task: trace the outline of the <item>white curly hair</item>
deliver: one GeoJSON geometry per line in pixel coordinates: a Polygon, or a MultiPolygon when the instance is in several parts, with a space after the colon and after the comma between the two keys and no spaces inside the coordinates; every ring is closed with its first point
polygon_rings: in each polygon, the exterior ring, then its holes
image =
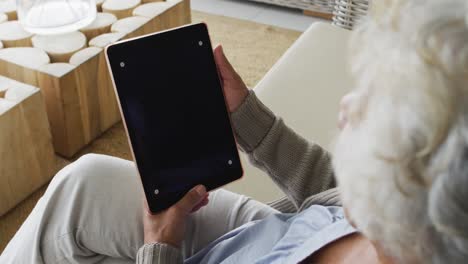
{"type": "Polygon", "coordinates": [[[355,31],[351,43],[352,73],[355,78],[355,99],[349,103],[346,115],[348,123],[335,141],[333,162],[343,201],[349,217],[363,234],[377,244],[385,254],[400,263],[468,263],[468,16],[467,0],[375,0],[370,14],[355,31]]]}

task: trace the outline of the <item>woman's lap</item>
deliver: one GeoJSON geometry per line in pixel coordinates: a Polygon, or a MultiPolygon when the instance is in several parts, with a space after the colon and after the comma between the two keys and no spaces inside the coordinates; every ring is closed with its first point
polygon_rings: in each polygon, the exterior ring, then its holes
{"type": "MultiPolygon", "coordinates": [[[[113,157],[98,155],[87,155],[65,168],[56,175],[32,212],[0,257],[0,263],[56,263],[61,261],[71,263],[96,263],[113,259],[122,263],[133,263],[138,249],[143,245],[142,210],[144,196],[134,163],[113,157]]],[[[223,190],[219,190],[210,194],[210,204],[191,217],[183,247],[184,258],[190,256],[221,235],[249,221],[261,219],[277,211],[272,208],[243,196],[223,190]]]]}

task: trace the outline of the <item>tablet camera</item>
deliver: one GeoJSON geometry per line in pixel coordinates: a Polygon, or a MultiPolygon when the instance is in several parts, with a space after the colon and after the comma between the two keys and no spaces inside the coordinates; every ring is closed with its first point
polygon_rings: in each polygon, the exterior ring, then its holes
{"type": "Polygon", "coordinates": [[[120,62],[120,67],[123,67],[121,68],[125,67],[125,63],[124,62],[120,62]]]}
{"type": "Polygon", "coordinates": [[[232,160],[228,160],[228,165],[232,165],[233,164],[232,160]]]}
{"type": "Polygon", "coordinates": [[[199,46],[203,46],[203,41],[200,41],[198,42],[199,46]]]}
{"type": "Polygon", "coordinates": [[[159,193],[159,189],[155,189],[154,192],[155,195],[158,195],[159,193]]]}

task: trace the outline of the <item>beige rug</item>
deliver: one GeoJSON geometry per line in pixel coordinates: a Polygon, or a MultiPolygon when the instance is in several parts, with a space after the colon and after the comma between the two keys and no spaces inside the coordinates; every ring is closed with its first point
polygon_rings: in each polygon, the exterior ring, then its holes
{"type": "MultiPolygon", "coordinates": [[[[193,12],[193,22],[207,22],[213,44],[213,46],[219,43],[223,45],[226,54],[245,81],[249,87],[254,87],[257,83],[288,48],[299,36],[301,32],[298,32],[236,19],[208,14],[199,12],[193,12]]],[[[75,156],[78,157],[87,153],[101,153],[121,157],[127,159],[131,159],[126,136],[121,122],[108,131],[78,154],[75,156]]],[[[5,246],[21,225],[45,190],[46,186],[36,192],[7,214],[0,218],[0,252],[2,252],[5,246]]]]}

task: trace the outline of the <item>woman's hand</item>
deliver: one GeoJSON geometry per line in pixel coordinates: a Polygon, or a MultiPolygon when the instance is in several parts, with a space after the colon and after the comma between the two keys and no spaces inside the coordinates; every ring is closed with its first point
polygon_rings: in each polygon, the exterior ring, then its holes
{"type": "Polygon", "coordinates": [[[208,193],[203,185],[198,185],[189,191],[181,200],[171,207],[157,214],[153,215],[151,214],[145,199],[145,207],[143,220],[144,232],[144,244],[153,243],[161,243],[168,244],[177,248],[180,248],[184,238],[187,218],[190,214],[197,211],[204,206],[208,204],[208,193]]]}
{"type": "Polygon", "coordinates": [[[247,96],[249,92],[247,87],[241,78],[238,74],[234,69],[226,57],[220,44],[214,50],[214,56],[215,60],[220,76],[229,111],[232,113],[238,108],[247,96]]]}

